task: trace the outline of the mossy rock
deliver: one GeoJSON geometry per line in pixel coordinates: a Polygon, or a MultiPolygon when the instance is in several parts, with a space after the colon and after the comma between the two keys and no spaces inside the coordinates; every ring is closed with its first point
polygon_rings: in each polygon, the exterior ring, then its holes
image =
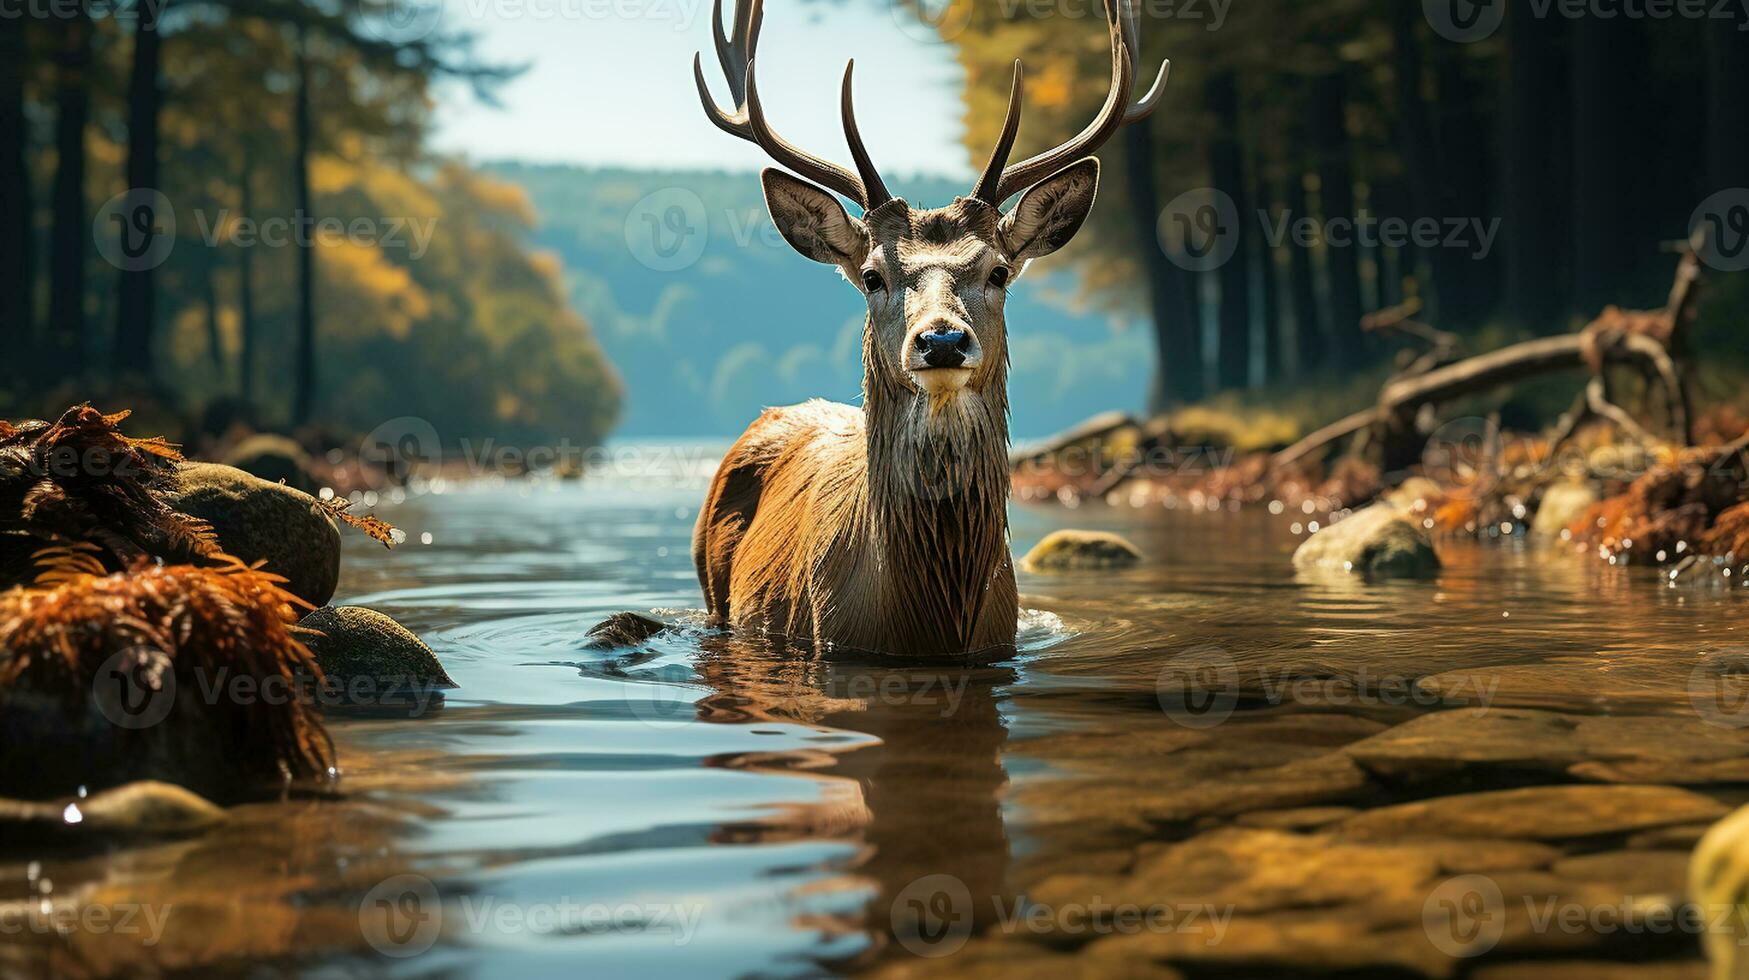
{"type": "Polygon", "coordinates": [[[1134,545],[1116,534],[1082,530],[1058,530],[1046,536],[1021,560],[1022,567],[1029,572],[1045,573],[1122,568],[1135,565],[1142,560],[1142,554],[1134,545]]]}
{"type": "Polygon", "coordinates": [[[1299,546],[1293,557],[1294,566],[1301,569],[1335,571],[1380,577],[1425,577],[1436,573],[1441,566],[1430,537],[1423,527],[1389,504],[1378,504],[1359,511],[1319,531],[1299,546]]]}
{"type": "Polygon", "coordinates": [[[311,458],[301,445],[289,438],[281,435],[263,433],[250,436],[237,443],[225,456],[222,462],[259,478],[275,483],[282,482],[295,489],[314,495],[320,488],[320,483],[314,474],[311,458]]]}
{"type": "Polygon", "coordinates": [[[49,801],[0,798],[0,826],[13,835],[54,834],[144,835],[161,836],[194,833],[227,819],[224,809],[178,785],[152,780],[143,780],[118,786],[83,798],[71,797],[49,801]]]}
{"type": "Polygon", "coordinates": [[[1547,487],[1532,521],[1531,533],[1541,536],[1557,537],[1570,525],[1581,518],[1589,508],[1599,501],[1598,493],[1587,484],[1579,483],[1560,483],[1547,487]]]}
{"type": "Polygon", "coordinates": [[[326,606],[307,614],[299,624],[300,638],[315,656],[325,675],[325,694],[331,703],[358,704],[428,703],[436,690],[457,687],[429,646],[391,617],[371,609],[354,606],[326,606]]]}
{"type": "Polygon", "coordinates": [[[287,590],[314,606],[325,605],[332,597],[338,582],[341,551],[340,533],[334,519],[313,496],[291,487],[265,480],[231,466],[209,463],[180,463],[169,501],[174,508],[212,524],[223,550],[245,562],[265,561],[267,570],[287,578],[287,590]]]}

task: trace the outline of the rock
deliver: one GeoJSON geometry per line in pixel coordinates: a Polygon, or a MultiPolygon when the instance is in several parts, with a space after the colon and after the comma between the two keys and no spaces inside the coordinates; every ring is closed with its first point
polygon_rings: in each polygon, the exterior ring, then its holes
{"type": "Polygon", "coordinates": [[[1202,781],[1146,799],[1142,811],[1149,820],[1165,823],[1182,822],[1204,817],[1234,816],[1254,811],[1298,808],[1348,802],[1365,795],[1373,787],[1364,772],[1348,758],[1337,754],[1266,769],[1245,771],[1222,778],[1202,781]]]}
{"type": "Polygon", "coordinates": [[[1678,960],[1647,962],[1620,962],[1564,960],[1536,960],[1532,961],[1485,966],[1468,975],[1471,980],[1704,980],[1707,976],[1705,964],[1697,960],[1678,960]]]}
{"type": "Polygon", "coordinates": [[[1685,887],[1685,874],[1689,857],[1688,852],[1672,850],[1619,850],[1594,853],[1561,859],[1550,866],[1552,872],[1566,878],[1605,882],[1622,890],[1624,894],[1644,898],[1659,895],[1680,895],[1685,887]]]}
{"type": "Polygon", "coordinates": [[[1440,563],[1426,530],[1390,504],[1380,504],[1363,509],[1313,535],[1301,545],[1292,558],[1297,568],[1334,570],[1381,577],[1417,577],[1431,575],[1439,570],[1440,563]]]}
{"type": "Polygon", "coordinates": [[[1078,530],[1058,530],[1048,535],[1026,554],[1021,563],[1023,569],[1037,573],[1044,573],[1129,567],[1141,561],[1142,555],[1136,547],[1118,535],[1105,532],[1078,530]]]}
{"type": "Polygon", "coordinates": [[[1378,735],[1350,744],[1343,750],[1369,772],[1390,779],[1443,778],[1460,769],[1481,766],[1510,770],[1561,771],[1585,758],[1584,750],[1574,735],[1579,723],[1568,716],[1547,712],[1505,709],[1466,708],[1430,713],[1411,720],[1378,735]]]}
{"type": "Polygon", "coordinates": [[[1298,831],[1313,830],[1354,816],[1358,811],[1352,807],[1326,806],[1258,811],[1241,815],[1236,820],[1237,825],[1265,829],[1292,830],[1298,831]]]}
{"type": "Polygon", "coordinates": [[[292,488],[314,495],[322,485],[314,473],[311,458],[301,445],[286,436],[262,433],[249,436],[241,441],[226,454],[221,462],[273,483],[283,482],[292,488]]]}
{"type": "Polygon", "coordinates": [[[67,798],[48,802],[0,799],[0,827],[10,827],[13,832],[54,832],[110,834],[177,835],[200,830],[226,819],[224,810],[181,786],[145,779],[100,792],[83,799],[67,798]]]}
{"type": "Polygon", "coordinates": [[[1561,840],[1624,833],[1721,817],[1727,809],[1713,798],[1673,787],[1616,785],[1592,786],[1549,786],[1456,795],[1385,807],[1362,813],[1334,827],[1339,834],[1363,840],[1429,836],[1548,840],[1561,840]]]}
{"type": "Polygon", "coordinates": [[[1383,495],[1382,499],[1397,509],[1407,513],[1420,514],[1437,505],[1445,496],[1443,489],[1431,479],[1419,476],[1412,476],[1397,487],[1383,495]]]}
{"type": "Polygon", "coordinates": [[[1531,525],[1531,533],[1541,536],[1559,537],[1562,531],[1578,519],[1599,499],[1597,493],[1586,483],[1558,483],[1546,488],[1531,525]]]}
{"type": "Polygon", "coordinates": [[[1465,708],[1429,713],[1343,749],[1373,775],[1390,780],[1442,779],[1461,770],[1486,770],[1490,779],[1514,773],[1562,773],[1591,782],[1690,784],[1749,782],[1749,731],[1711,725],[1694,716],[1666,715],[1625,716],[1568,714],[1517,708],[1465,708]]]}
{"type": "Polygon", "coordinates": [[[1687,895],[1691,903],[1719,921],[1703,935],[1703,946],[1713,968],[1713,977],[1734,978],[1744,975],[1744,967],[1749,964],[1749,935],[1742,910],[1749,901],[1749,806],[1732,812],[1709,830],[1695,848],[1689,867],[1687,895]],[[1718,912],[1727,910],[1729,914],[1718,916],[1718,912]]]}
{"type": "Polygon", "coordinates": [[[1651,829],[1628,836],[1623,843],[1630,849],[1673,849],[1685,851],[1692,851],[1712,825],[1707,822],[1651,829]]]}
{"type": "Polygon", "coordinates": [[[326,676],[326,690],[345,703],[396,704],[429,698],[434,690],[457,687],[429,647],[414,634],[385,614],[359,606],[327,606],[309,613],[299,624],[300,637],[316,658],[326,676]]]}
{"type": "Polygon", "coordinates": [[[208,463],[186,463],[179,465],[170,501],[178,510],[212,524],[225,551],[247,563],[265,559],[267,570],[287,578],[287,590],[315,606],[325,605],[332,597],[338,581],[341,545],[338,527],[317,500],[304,492],[253,476],[231,466],[208,463]]]}

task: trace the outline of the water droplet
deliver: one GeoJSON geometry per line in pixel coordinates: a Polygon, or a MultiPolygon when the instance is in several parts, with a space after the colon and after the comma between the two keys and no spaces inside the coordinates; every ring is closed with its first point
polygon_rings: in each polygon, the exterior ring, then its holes
{"type": "Polygon", "coordinates": [[[434,539],[432,533],[428,531],[421,533],[420,540],[423,545],[428,545],[432,544],[434,539]]]}
{"type": "Polygon", "coordinates": [[[62,815],[63,821],[67,824],[72,825],[82,823],[83,819],[83,815],[78,806],[70,803],[65,808],[62,815]]]}

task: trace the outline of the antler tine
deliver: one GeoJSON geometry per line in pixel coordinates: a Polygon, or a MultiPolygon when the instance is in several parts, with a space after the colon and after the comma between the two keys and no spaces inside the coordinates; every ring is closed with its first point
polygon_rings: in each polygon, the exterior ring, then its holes
{"type": "Polygon", "coordinates": [[[854,58],[847,62],[841,89],[841,114],[847,142],[864,188],[863,202],[865,210],[870,210],[892,199],[874,165],[861,136],[855,119],[852,94],[852,78],[854,66],[854,58]]]}
{"type": "Polygon", "coordinates": [[[771,128],[758,97],[753,69],[763,14],[762,0],[736,0],[734,14],[726,34],[723,27],[722,0],[713,0],[713,40],[719,62],[727,78],[736,108],[732,113],[718,105],[710,92],[702,65],[702,54],[695,54],[693,68],[696,87],[706,114],[719,129],[758,145],[779,164],[846,196],[869,210],[890,198],[876,173],[857,130],[850,102],[850,69],[846,72],[842,109],[846,134],[861,177],[790,144],[771,128]]]}
{"type": "MultiPolygon", "coordinates": [[[[1124,125],[1146,118],[1159,104],[1169,72],[1169,63],[1164,65],[1151,88],[1141,99],[1131,104],[1129,96],[1133,85],[1134,52],[1139,45],[1139,29],[1135,12],[1128,0],[1104,0],[1112,49],[1112,78],[1107,97],[1095,119],[1075,137],[1063,144],[1003,169],[993,192],[994,203],[998,203],[1020,190],[1095,152],[1124,125]]],[[[978,198],[991,200],[983,193],[987,179],[980,180],[978,198]]],[[[1009,125],[1017,123],[1011,119],[1004,125],[1005,135],[1009,125]]],[[[1011,94],[1010,106],[1014,108],[1017,101],[1011,94]]]]}
{"type": "Polygon", "coordinates": [[[713,36],[719,61],[737,106],[745,103],[744,77],[746,65],[753,55],[763,14],[762,0],[737,0],[729,35],[724,34],[722,14],[722,0],[713,0],[713,36]]]}
{"type": "Polygon", "coordinates": [[[746,112],[754,139],[775,161],[802,176],[848,197],[862,205],[866,211],[870,208],[868,191],[858,177],[841,167],[815,156],[785,140],[771,128],[758,94],[755,73],[756,58],[749,60],[746,73],[746,112]]]}
{"type": "Polygon", "coordinates": [[[1024,83],[1024,69],[1020,59],[1015,58],[1008,105],[999,139],[971,196],[995,207],[999,207],[1003,198],[999,194],[1002,175],[1017,135],[1022,106],[1024,83]]]}

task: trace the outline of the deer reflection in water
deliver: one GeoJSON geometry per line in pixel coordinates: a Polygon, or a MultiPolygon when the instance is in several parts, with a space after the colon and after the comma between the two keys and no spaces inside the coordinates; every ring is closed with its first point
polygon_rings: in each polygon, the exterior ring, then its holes
{"type": "Polygon", "coordinates": [[[875,888],[859,927],[872,937],[871,957],[893,941],[946,928],[961,936],[991,925],[998,904],[1015,900],[1009,884],[1010,844],[1003,818],[1003,795],[1008,783],[1002,755],[1009,735],[1000,710],[1005,690],[1017,680],[1010,666],[912,662],[810,651],[777,639],[723,633],[706,635],[695,668],[711,690],[693,706],[700,721],[723,724],[790,723],[864,734],[879,741],[846,751],[737,753],[714,758],[707,764],[744,770],[809,776],[829,782],[824,804],[757,825],[725,828],[722,839],[781,839],[793,836],[838,836],[864,845],[851,872],[875,888]],[[972,899],[945,910],[907,901],[913,884],[936,875],[951,876],[972,899]]]}

